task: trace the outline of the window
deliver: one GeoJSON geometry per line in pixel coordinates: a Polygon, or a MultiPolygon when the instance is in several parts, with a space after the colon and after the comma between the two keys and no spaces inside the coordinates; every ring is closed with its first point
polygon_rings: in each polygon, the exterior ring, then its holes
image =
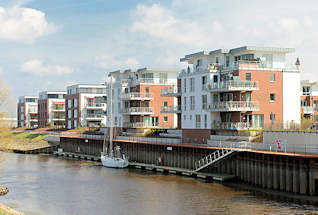
{"type": "Polygon", "coordinates": [[[213,82],[216,83],[218,82],[218,78],[217,75],[214,75],[213,78],[213,82]]]}
{"type": "Polygon", "coordinates": [[[207,76],[202,76],[202,89],[203,91],[207,82],[207,76]]]}
{"type": "Polygon", "coordinates": [[[168,78],[168,74],[166,73],[159,73],[159,83],[167,83],[168,78]]]}
{"type": "Polygon", "coordinates": [[[226,56],[226,67],[229,67],[230,60],[229,56],[226,56]]]}
{"type": "Polygon", "coordinates": [[[166,101],[164,101],[164,107],[167,107],[168,106],[168,102],[166,101]]]}
{"type": "Polygon", "coordinates": [[[275,114],[271,112],[270,117],[270,119],[272,122],[275,121],[275,114]]]}
{"type": "Polygon", "coordinates": [[[202,109],[206,109],[207,107],[207,95],[202,95],[202,109]]]}
{"type": "Polygon", "coordinates": [[[247,81],[251,81],[251,73],[246,73],[245,76],[246,74],[246,79],[247,81]]]}
{"type": "Polygon", "coordinates": [[[71,121],[72,120],[68,120],[68,126],[67,124],[68,129],[71,129],[72,128],[71,121]]]}
{"type": "Polygon", "coordinates": [[[193,92],[195,87],[195,79],[194,78],[190,78],[190,92],[193,92]]]}
{"type": "Polygon", "coordinates": [[[202,62],[201,59],[198,59],[197,61],[196,68],[200,67],[202,62]]]}
{"type": "Polygon", "coordinates": [[[164,122],[168,122],[168,117],[166,116],[164,116],[164,122]]]}
{"type": "Polygon", "coordinates": [[[74,107],[77,107],[78,106],[77,99],[74,99],[74,107]]]}
{"type": "Polygon", "coordinates": [[[187,103],[187,99],[188,98],[184,97],[184,109],[186,112],[187,103]]]}
{"type": "Polygon", "coordinates": [[[207,115],[205,113],[204,118],[204,127],[207,128],[207,115]]]}
{"type": "Polygon", "coordinates": [[[117,118],[116,116],[114,122],[115,120],[114,125],[115,126],[117,126],[117,118]]]}
{"type": "Polygon", "coordinates": [[[275,82],[275,74],[273,73],[271,74],[270,75],[270,82],[275,82]]]}
{"type": "Polygon", "coordinates": [[[169,88],[165,87],[163,89],[163,94],[167,94],[168,93],[168,89],[169,88]]]}
{"type": "Polygon", "coordinates": [[[77,128],[78,127],[77,122],[77,120],[75,120],[73,121],[74,125],[74,128],[77,128]]]}
{"type": "Polygon", "coordinates": [[[149,95],[150,90],[149,87],[146,87],[145,89],[146,95],[149,95]]]}
{"type": "Polygon", "coordinates": [[[192,115],[190,115],[190,122],[192,119],[192,115]]]}
{"type": "Polygon", "coordinates": [[[71,108],[72,104],[72,100],[70,98],[68,101],[68,108],[71,108]]]}
{"type": "Polygon", "coordinates": [[[201,119],[200,115],[196,115],[196,128],[200,128],[201,126],[201,119]]]}
{"type": "Polygon", "coordinates": [[[74,111],[74,118],[77,118],[78,117],[78,113],[76,108],[74,111]]]}
{"type": "Polygon", "coordinates": [[[68,118],[72,118],[72,111],[70,110],[68,110],[68,118]]]}
{"type": "Polygon", "coordinates": [[[21,106],[21,113],[24,113],[24,106],[21,106]]]}
{"type": "Polygon", "coordinates": [[[195,108],[195,96],[190,96],[190,110],[194,110],[195,108]]]}
{"type": "Polygon", "coordinates": [[[119,117],[119,119],[118,126],[121,127],[121,117],[119,117]]]}
{"type": "Polygon", "coordinates": [[[272,93],[270,95],[270,102],[275,102],[275,95],[276,94],[272,93]]]}
{"type": "Polygon", "coordinates": [[[121,103],[119,101],[118,106],[118,111],[120,111],[121,107],[121,103]]]}
{"type": "Polygon", "coordinates": [[[215,61],[217,65],[219,63],[219,59],[220,58],[216,57],[216,61],[215,61]]]}
{"type": "Polygon", "coordinates": [[[186,120],[186,115],[184,115],[184,120],[186,120]]]}
{"type": "Polygon", "coordinates": [[[186,87],[187,82],[185,78],[184,80],[184,92],[186,92],[186,91],[187,85],[186,87]]]}

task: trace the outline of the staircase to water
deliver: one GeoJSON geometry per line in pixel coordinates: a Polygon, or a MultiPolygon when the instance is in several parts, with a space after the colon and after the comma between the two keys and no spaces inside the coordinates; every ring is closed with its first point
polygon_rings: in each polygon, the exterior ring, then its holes
{"type": "Polygon", "coordinates": [[[195,162],[195,171],[197,172],[213,164],[214,164],[219,161],[226,158],[227,157],[231,155],[236,151],[228,149],[220,149],[210,154],[199,160],[195,162]]]}

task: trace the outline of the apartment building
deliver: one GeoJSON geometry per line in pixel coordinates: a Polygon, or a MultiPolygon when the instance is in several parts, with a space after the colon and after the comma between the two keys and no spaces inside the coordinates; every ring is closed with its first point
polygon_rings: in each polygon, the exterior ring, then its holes
{"type": "Polygon", "coordinates": [[[318,121],[318,83],[316,82],[311,81],[307,80],[303,80],[302,82],[301,80],[301,87],[302,91],[301,98],[301,113],[302,117],[308,119],[312,120],[316,122],[318,121]]]}
{"type": "Polygon", "coordinates": [[[110,113],[112,115],[113,127],[117,128],[117,130],[129,133],[142,133],[151,128],[176,128],[178,125],[177,115],[175,107],[177,106],[177,98],[161,96],[162,92],[166,92],[177,85],[177,79],[178,71],[172,70],[156,70],[144,68],[143,69],[118,71],[110,72],[108,77],[109,79],[107,87],[108,102],[108,111],[111,107],[113,112],[107,111],[107,120],[110,121],[110,113]]]}
{"type": "Polygon", "coordinates": [[[41,128],[50,126],[57,127],[64,127],[65,125],[65,100],[66,92],[56,91],[45,91],[39,93],[38,108],[38,126],[41,128]]]}
{"type": "Polygon", "coordinates": [[[36,96],[21,96],[20,98],[19,96],[17,107],[17,127],[26,127],[33,128],[38,127],[38,97],[36,96]]]}
{"type": "Polygon", "coordinates": [[[67,86],[67,93],[65,97],[65,109],[66,113],[65,117],[67,128],[71,129],[79,127],[100,127],[106,126],[106,101],[107,103],[106,94],[106,86],[104,85],[75,84],[77,85],[67,86]]]}
{"type": "Polygon", "coordinates": [[[187,55],[179,60],[188,64],[188,68],[182,72],[179,76],[181,84],[181,103],[182,110],[181,125],[183,138],[187,139],[191,142],[206,143],[212,134],[229,131],[236,131],[250,129],[261,129],[267,126],[271,126],[288,127],[300,123],[300,105],[299,100],[301,93],[299,85],[300,81],[300,74],[299,65],[287,65],[286,60],[286,54],[293,52],[295,49],[285,48],[259,47],[250,46],[246,46],[232,49],[220,49],[206,52],[204,51],[187,55]]]}

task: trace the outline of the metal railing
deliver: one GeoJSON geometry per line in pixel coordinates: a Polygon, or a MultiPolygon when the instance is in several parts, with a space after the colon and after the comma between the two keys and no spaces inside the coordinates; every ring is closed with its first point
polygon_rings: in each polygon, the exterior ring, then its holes
{"type": "Polygon", "coordinates": [[[164,89],[166,88],[161,89],[161,96],[177,96],[181,95],[181,88],[176,87],[178,86],[174,86],[170,88],[168,88],[164,89]]]}
{"type": "Polygon", "coordinates": [[[176,105],[178,106],[162,106],[161,109],[161,113],[181,113],[181,105],[176,105]]]}
{"type": "Polygon", "coordinates": [[[212,122],[211,125],[211,129],[216,129],[233,130],[246,130],[253,129],[251,130],[258,129],[262,129],[258,127],[252,125],[252,123],[246,122],[212,122]]]}
{"type": "Polygon", "coordinates": [[[131,107],[129,108],[124,108],[120,110],[120,113],[133,114],[152,114],[153,112],[153,108],[151,107],[131,107]]]}
{"type": "Polygon", "coordinates": [[[314,112],[318,112],[318,108],[314,106],[302,106],[304,114],[313,114],[314,112]]]}
{"type": "Polygon", "coordinates": [[[104,118],[107,116],[100,114],[89,114],[85,116],[87,117],[85,118],[95,118],[93,119],[98,118],[104,118]]]}
{"type": "Polygon", "coordinates": [[[124,122],[123,125],[124,128],[159,128],[159,125],[152,125],[142,122],[132,122],[134,123],[128,122],[124,122]]]}
{"type": "Polygon", "coordinates": [[[84,106],[87,108],[102,108],[106,107],[106,104],[104,103],[89,103],[84,106]]]}
{"type": "Polygon", "coordinates": [[[257,90],[259,89],[259,85],[257,81],[253,81],[237,80],[232,80],[228,81],[214,83],[212,82],[202,86],[205,86],[205,90],[214,92],[227,91],[242,91],[240,90],[248,91],[257,90]]]}
{"type": "Polygon", "coordinates": [[[145,93],[135,92],[131,92],[129,93],[124,93],[120,94],[120,98],[126,100],[142,99],[149,99],[147,100],[153,99],[153,94],[144,92],[145,93]]]}
{"type": "Polygon", "coordinates": [[[211,111],[255,111],[259,110],[259,107],[258,102],[252,101],[227,101],[225,102],[218,102],[211,104],[208,105],[208,109],[211,111]]]}
{"type": "Polygon", "coordinates": [[[303,143],[295,144],[290,144],[282,142],[275,142],[275,141],[271,144],[260,143],[248,142],[242,141],[242,142],[220,141],[208,141],[208,146],[224,148],[225,149],[231,149],[240,151],[249,150],[255,150],[264,151],[277,152],[292,153],[297,154],[295,153],[304,154],[318,154],[318,146],[313,144],[301,144],[303,143]]]}

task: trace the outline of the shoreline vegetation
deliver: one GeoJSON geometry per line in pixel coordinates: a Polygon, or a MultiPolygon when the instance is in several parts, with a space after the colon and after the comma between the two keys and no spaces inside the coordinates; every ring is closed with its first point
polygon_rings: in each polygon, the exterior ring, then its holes
{"type": "Polygon", "coordinates": [[[51,145],[44,139],[49,135],[41,134],[36,134],[30,133],[18,132],[7,130],[1,130],[0,133],[0,151],[9,152],[13,152],[13,150],[30,150],[47,147],[51,145]]]}

